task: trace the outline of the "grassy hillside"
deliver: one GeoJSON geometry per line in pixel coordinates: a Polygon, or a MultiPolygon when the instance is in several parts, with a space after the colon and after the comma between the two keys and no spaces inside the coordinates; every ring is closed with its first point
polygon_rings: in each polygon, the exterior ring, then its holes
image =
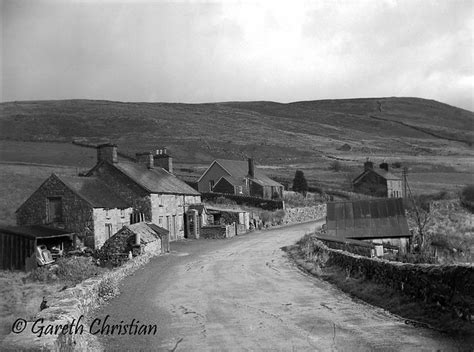
{"type": "Polygon", "coordinates": [[[168,146],[177,160],[190,163],[205,163],[217,157],[235,158],[239,159],[251,155],[261,162],[272,164],[285,164],[299,162],[316,162],[328,154],[348,157],[352,154],[384,156],[397,155],[437,155],[462,154],[469,149],[468,143],[474,140],[474,113],[434,101],[411,98],[380,98],[376,99],[358,99],[313,101],[285,104],[270,102],[235,102],[204,104],[136,103],[82,100],[16,102],[1,103],[0,130],[0,139],[31,141],[59,141],[68,142],[76,138],[86,138],[94,141],[105,139],[118,143],[121,150],[130,154],[164,145],[168,146]],[[338,151],[345,143],[351,150],[338,151]]]}

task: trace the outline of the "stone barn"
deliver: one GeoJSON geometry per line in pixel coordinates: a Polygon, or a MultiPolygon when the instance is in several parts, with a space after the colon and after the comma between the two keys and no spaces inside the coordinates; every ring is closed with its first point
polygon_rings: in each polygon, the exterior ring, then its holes
{"type": "Polygon", "coordinates": [[[130,224],[130,215],[133,210],[130,204],[114,192],[103,182],[95,177],[75,177],[52,174],[16,211],[17,225],[23,226],[36,225],[43,225],[75,233],[80,244],[93,248],[98,248],[117,231],[125,225],[130,224]]]}

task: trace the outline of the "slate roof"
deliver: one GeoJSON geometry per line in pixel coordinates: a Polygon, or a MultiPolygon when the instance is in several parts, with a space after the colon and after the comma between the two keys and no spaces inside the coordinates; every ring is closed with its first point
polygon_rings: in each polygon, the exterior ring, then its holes
{"type": "MultiPolygon", "coordinates": [[[[214,161],[220,165],[229,173],[231,177],[226,177],[227,181],[234,185],[242,185],[244,179],[248,177],[248,161],[218,159],[214,161]]],[[[255,167],[254,170],[255,175],[251,180],[258,183],[263,186],[273,186],[282,187],[282,185],[266,176],[262,171],[255,167]]]]}
{"type": "Polygon", "coordinates": [[[198,196],[200,193],[184,182],[160,167],[156,167],[152,169],[148,169],[144,164],[120,161],[121,162],[110,164],[111,165],[119,170],[147,191],[151,193],[177,194],[186,195],[193,195],[198,196]]]}
{"type": "Polygon", "coordinates": [[[44,238],[65,237],[70,236],[73,234],[70,230],[60,229],[42,225],[33,225],[31,226],[0,226],[0,233],[6,233],[16,235],[21,237],[36,238],[44,238]]]}
{"type": "Polygon", "coordinates": [[[374,168],[372,169],[364,170],[360,175],[355,178],[353,182],[356,183],[363,177],[368,173],[373,172],[380,176],[386,180],[401,180],[401,178],[383,169],[380,169],[374,168]]]}
{"type": "Polygon", "coordinates": [[[132,224],[130,225],[126,225],[125,227],[135,234],[140,234],[140,243],[146,244],[155,241],[163,235],[168,235],[169,231],[154,224],[150,223],[142,222],[132,224]]]}
{"type": "Polygon", "coordinates": [[[131,205],[107,187],[105,183],[95,177],[84,177],[62,176],[54,175],[66,185],[70,189],[94,208],[117,208],[122,209],[129,208],[131,205]]]}

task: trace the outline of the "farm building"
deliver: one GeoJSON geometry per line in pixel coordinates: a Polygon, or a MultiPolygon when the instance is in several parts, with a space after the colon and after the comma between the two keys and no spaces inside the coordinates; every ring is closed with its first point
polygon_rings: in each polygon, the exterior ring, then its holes
{"type": "Polygon", "coordinates": [[[364,171],[352,181],[353,187],[355,192],[377,197],[399,198],[404,197],[402,183],[402,179],[389,171],[388,163],[383,162],[378,169],[374,167],[373,162],[367,160],[364,164],[364,171]]]}
{"type": "Polygon", "coordinates": [[[137,162],[119,160],[117,154],[117,146],[112,144],[105,144],[97,147],[98,163],[87,173],[86,177],[96,177],[104,182],[118,195],[130,203],[135,212],[144,213],[146,222],[151,222],[168,230],[170,234],[170,240],[176,240],[185,237],[185,215],[188,208],[191,204],[201,203],[200,193],[176,177],[172,173],[172,161],[165,150],[159,150],[154,154],[150,152],[137,154],[137,162]]]}
{"type": "Polygon", "coordinates": [[[408,248],[409,242],[412,236],[409,230],[404,210],[402,198],[391,198],[389,199],[378,199],[353,201],[331,202],[327,203],[327,212],[326,223],[328,236],[341,239],[351,239],[362,240],[377,244],[385,244],[398,247],[401,252],[405,252],[408,248]]]}
{"type": "Polygon", "coordinates": [[[169,252],[169,231],[152,223],[141,222],[125,226],[104,243],[102,250],[110,255],[128,255],[129,251],[135,254],[140,254],[145,252],[164,253],[169,252]]]}
{"type": "Polygon", "coordinates": [[[77,239],[83,244],[92,248],[100,248],[104,242],[125,225],[130,224],[130,215],[133,210],[128,202],[115,193],[103,182],[95,177],[69,177],[52,174],[16,211],[17,225],[21,226],[34,225],[47,225],[51,227],[64,230],[77,235],[77,239]]]}
{"type": "Polygon", "coordinates": [[[41,258],[42,252],[42,248],[49,248],[53,259],[54,259],[73,246],[75,234],[66,230],[37,225],[35,226],[6,226],[0,227],[0,270],[31,270],[37,267],[38,257],[41,258]]]}
{"type": "Polygon", "coordinates": [[[243,195],[267,199],[281,198],[283,193],[283,185],[269,178],[260,170],[255,167],[253,159],[248,159],[248,162],[243,161],[218,159],[212,162],[209,167],[198,180],[198,190],[201,192],[214,192],[219,193],[243,195]]]}

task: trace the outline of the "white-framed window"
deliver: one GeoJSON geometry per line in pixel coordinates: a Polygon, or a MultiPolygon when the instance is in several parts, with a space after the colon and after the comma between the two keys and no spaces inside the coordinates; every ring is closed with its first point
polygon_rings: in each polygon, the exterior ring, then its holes
{"type": "Polygon", "coordinates": [[[209,183],[209,190],[212,191],[215,185],[215,181],[214,180],[210,180],[209,183]]]}

